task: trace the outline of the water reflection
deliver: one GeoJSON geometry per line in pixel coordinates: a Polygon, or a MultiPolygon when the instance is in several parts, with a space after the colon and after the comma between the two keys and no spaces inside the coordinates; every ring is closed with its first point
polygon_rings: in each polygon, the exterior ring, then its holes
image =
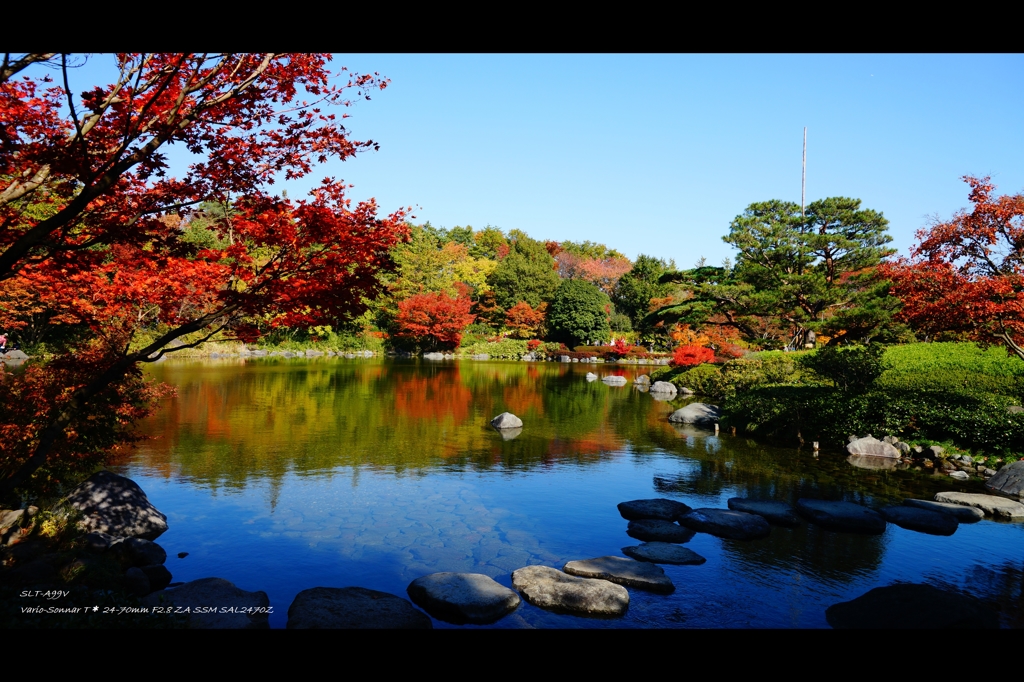
{"type": "MultiPolygon", "coordinates": [[[[162,540],[170,553],[190,552],[188,560],[170,565],[177,581],[222,574],[246,589],[266,589],[283,613],[296,592],[312,586],[360,585],[401,594],[412,579],[439,570],[483,572],[506,584],[513,569],[536,562],[559,567],[566,561],[612,554],[633,543],[614,505],[623,500],[665,496],[696,506],[724,507],[728,496],[794,501],[802,497],[846,500],[876,507],[908,497],[929,498],[942,489],[978,490],[980,486],[903,470],[856,468],[843,453],[780,447],[667,421],[669,413],[698,398],[657,401],[644,391],[620,391],[584,377],[593,367],[556,363],[382,361],[327,359],[163,363],[149,371],[179,389],[144,426],[149,439],[123,464],[170,519],[171,529],[162,540]],[[525,425],[514,433],[492,429],[489,420],[506,410],[519,416],[525,425]]],[[[774,528],[766,539],[742,544],[699,534],[687,545],[709,560],[704,566],[665,567],[680,589],[669,598],[634,592],[626,619],[607,623],[550,614],[526,605],[496,627],[824,627],[824,608],[895,580],[942,581],[1000,603],[1005,623],[1021,625],[1022,525],[982,521],[950,538],[925,537],[891,526],[882,537],[833,533],[806,524],[794,529],[774,528]]],[[[629,382],[643,369],[622,372],[629,382]]]]}

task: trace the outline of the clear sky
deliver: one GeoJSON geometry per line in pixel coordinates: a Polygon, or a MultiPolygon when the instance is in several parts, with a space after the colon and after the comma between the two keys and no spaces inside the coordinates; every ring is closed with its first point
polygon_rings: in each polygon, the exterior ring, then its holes
{"type": "MultiPolygon", "coordinates": [[[[1024,55],[587,55],[337,54],[332,65],[390,77],[391,86],[350,108],[346,124],[356,139],[379,141],[381,150],[329,165],[314,176],[332,175],[353,183],[352,199],[375,197],[384,212],[412,204],[417,220],[444,226],[519,228],[538,239],[601,241],[634,259],[639,252],[675,259],[682,268],[704,256],[714,265],[735,252],[721,240],[733,218],[753,202],[777,198],[800,203],[802,127],[808,127],[807,201],[838,195],[858,198],[888,218],[894,246],[906,254],[917,229],[968,204],[963,174],[991,175],[1000,193],[1024,192],[1024,55]]],[[[288,192],[295,197],[304,187],[294,186],[288,192]]]]}

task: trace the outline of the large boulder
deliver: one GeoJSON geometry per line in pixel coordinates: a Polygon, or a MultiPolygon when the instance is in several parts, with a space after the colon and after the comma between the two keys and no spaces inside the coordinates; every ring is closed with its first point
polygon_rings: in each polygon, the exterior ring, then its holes
{"type": "Polygon", "coordinates": [[[627,528],[628,535],[642,541],[648,542],[652,541],[674,543],[685,543],[694,537],[695,531],[672,522],[658,519],[641,519],[630,521],[627,528]]]}
{"type": "Polygon", "coordinates": [[[788,527],[794,527],[800,524],[800,520],[791,506],[785,502],[765,500],[757,500],[746,498],[731,498],[726,502],[729,509],[760,516],[773,525],[788,527]]]}
{"type": "Polygon", "coordinates": [[[959,523],[955,517],[947,513],[910,506],[890,506],[878,510],[885,520],[905,529],[934,535],[949,536],[957,530],[959,523]]]}
{"type": "Polygon", "coordinates": [[[721,409],[717,406],[698,402],[699,403],[692,403],[672,413],[668,418],[670,422],[689,424],[694,424],[704,426],[711,426],[719,421],[721,414],[721,409]]]}
{"type": "Polygon", "coordinates": [[[905,499],[903,505],[929,510],[936,511],[948,514],[956,518],[959,523],[974,523],[984,518],[984,512],[976,507],[937,502],[929,500],[905,499]]]}
{"type": "Polygon", "coordinates": [[[985,483],[986,488],[995,492],[1020,498],[1024,497],[1024,460],[1021,460],[1005,466],[1001,469],[985,483]]]}
{"type": "Polygon", "coordinates": [[[679,523],[683,526],[699,532],[707,533],[722,538],[740,540],[751,540],[767,537],[770,533],[771,527],[763,517],[753,514],[729,509],[699,508],[693,510],[679,518],[679,523]]]}
{"type": "Polygon", "coordinates": [[[655,499],[635,500],[619,503],[617,507],[622,517],[628,520],[651,519],[660,519],[668,521],[673,521],[683,514],[688,512],[692,509],[686,504],[673,500],[662,498],[655,499]]]}
{"type": "Polygon", "coordinates": [[[627,558],[612,556],[605,556],[592,559],[572,561],[565,564],[563,571],[567,574],[587,578],[606,580],[621,585],[664,594],[673,592],[675,587],[671,580],[665,575],[664,570],[652,563],[646,563],[627,558]]]}
{"type": "Polygon", "coordinates": [[[85,516],[80,525],[85,531],[96,531],[122,537],[137,537],[154,540],[167,530],[166,516],[157,510],[149,501],[146,495],[134,481],[107,471],[101,471],[92,475],[69,494],[66,501],[85,516]]]}
{"type": "Polygon", "coordinates": [[[609,581],[572,576],[553,568],[544,566],[530,566],[513,571],[512,584],[528,602],[538,607],[558,612],[595,616],[621,616],[626,612],[629,602],[629,595],[626,589],[609,581]]]}
{"type": "Polygon", "coordinates": [[[297,595],[288,609],[287,629],[432,629],[432,622],[428,616],[418,610],[407,600],[392,594],[359,587],[336,588],[317,587],[304,590],[297,595]]]}
{"type": "Polygon", "coordinates": [[[677,388],[672,383],[663,381],[655,381],[649,389],[651,393],[660,393],[674,395],[677,393],[677,388]]]}
{"type": "Polygon", "coordinates": [[[826,609],[826,620],[834,629],[999,629],[998,615],[976,599],[922,584],[896,584],[876,588],[853,600],[836,604],[826,609]]]}
{"type": "Polygon", "coordinates": [[[888,442],[881,441],[870,436],[850,441],[846,447],[847,451],[850,455],[856,455],[899,459],[901,455],[900,451],[894,446],[888,442]]]}
{"type": "Polygon", "coordinates": [[[140,601],[143,606],[183,607],[188,609],[188,627],[192,629],[269,629],[268,615],[271,609],[268,595],[262,591],[251,592],[240,589],[230,582],[220,578],[205,578],[186,583],[176,588],[151,593],[140,601]]]}
{"type": "Polygon", "coordinates": [[[939,492],[934,497],[935,502],[975,507],[984,512],[987,516],[991,516],[1009,519],[1024,518],[1024,504],[1005,498],[997,496],[973,493],[951,492],[939,492]]]}
{"type": "Polygon", "coordinates": [[[512,413],[504,412],[492,419],[490,423],[495,429],[507,429],[522,428],[523,424],[522,420],[512,413]]]}
{"type": "Polygon", "coordinates": [[[469,573],[439,572],[416,579],[408,586],[407,591],[413,602],[438,619],[458,624],[472,623],[479,624],[493,623],[518,607],[520,599],[516,593],[483,574],[469,573]]]}
{"type": "Polygon", "coordinates": [[[706,559],[690,549],[673,544],[661,542],[649,542],[636,546],[623,547],[621,552],[638,561],[679,565],[697,565],[705,563],[706,559]]]}
{"type": "Polygon", "coordinates": [[[880,534],[885,531],[886,523],[885,519],[876,512],[860,505],[843,501],[832,501],[809,499],[799,499],[796,505],[797,511],[811,522],[828,530],[868,534],[880,534]]]}

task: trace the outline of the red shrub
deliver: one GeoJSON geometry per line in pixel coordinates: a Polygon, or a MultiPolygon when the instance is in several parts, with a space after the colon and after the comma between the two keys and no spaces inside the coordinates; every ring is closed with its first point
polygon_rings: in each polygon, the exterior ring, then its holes
{"type": "Polygon", "coordinates": [[[398,303],[398,314],[396,320],[397,338],[410,341],[426,349],[455,349],[461,341],[463,331],[476,317],[469,313],[471,302],[467,297],[452,298],[442,293],[425,293],[416,295],[398,303]]]}
{"type": "Polygon", "coordinates": [[[680,346],[675,349],[671,363],[672,366],[694,366],[706,363],[713,362],[715,358],[714,353],[711,349],[699,346],[688,345],[680,346]]]}

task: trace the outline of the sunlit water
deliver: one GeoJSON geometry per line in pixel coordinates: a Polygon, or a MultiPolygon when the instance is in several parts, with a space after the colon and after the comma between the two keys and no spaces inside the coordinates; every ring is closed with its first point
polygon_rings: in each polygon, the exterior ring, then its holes
{"type": "MultiPolygon", "coordinates": [[[[840,454],[773,447],[744,438],[670,425],[666,417],[685,401],[661,402],[636,389],[585,381],[586,372],[625,374],[630,380],[644,369],[550,363],[393,361],[325,358],[314,360],[167,362],[151,368],[154,376],[179,390],[142,428],[150,437],[117,469],[137,481],[168,519],[169,529],[161,538],[175,582],[218,576],[244,589],[266,591],[274,608],[271,627],[285,627],[289,603],[303,588],[361,586],[403,596],[411,580],[438,571],[478,572],[511,587],[511,571],[535,563],[561,568],[567,561],[616,554],[640,542],[630,538],[615,505],[626,500],[669,496],[693,507],[725,507],[728,497],[845,499],[877,507],[909,497],[930,498],[939,490],[979,490],[979,486],[909,471],[870,471],[851,467],[840,454]],[[488,425],[491,418],[507,410],[522,417],[523,433],[508,441],[488,425]]],[[[708,559],[700,566],[662,566],[677,588],[667,597],[630,588],[630,606],[624,618],[604,620],[553,614],[525,603],[490,628],[823,628],[826,607],[896,581],[925,582],[978,596],[1000,611],[1004,627],[1024,625],[1024,524],[987,521],[961,526],[952,537],[929,536],[890,525],[881,537],[834,533],[811,526],[773,529],[769,538],[745,543],[698,534],[685,545],[708,559]]],[[[434,627],[457,627],[435,619],[434,627]]]]}

